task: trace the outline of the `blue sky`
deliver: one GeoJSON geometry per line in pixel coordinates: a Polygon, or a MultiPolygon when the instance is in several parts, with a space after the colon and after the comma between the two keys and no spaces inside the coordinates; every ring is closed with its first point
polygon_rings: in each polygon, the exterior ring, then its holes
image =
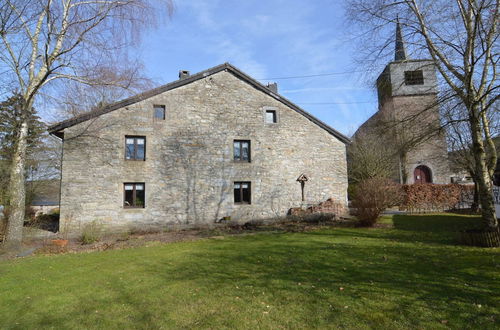
{"type": "Polygon", "coordinates": [[[225,62],[231,63],[256,79],[274,78],[344,72],[348,74],[292,79],[270,79],[277,82],[280,93],[312,114],[343,133],[349,135],[376,111],[377,105],[373,83],[366,83],[352,59],[354,48],[345,19],[341,1],[316,0],[312,1],[295,0],[239,1],[217,0],[176,1],[176,9],[170,21],[147,35],[138,51],[146,66],[147,74],[160,84],[175,80],[180,69],[189,70],[194,73],[225,62]]]}

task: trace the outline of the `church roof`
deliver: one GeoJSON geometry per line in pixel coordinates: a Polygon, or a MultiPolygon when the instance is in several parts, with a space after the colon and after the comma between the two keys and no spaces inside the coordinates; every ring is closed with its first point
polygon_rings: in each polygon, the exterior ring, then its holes
{"type": "Polygon", "coordinates": [[[232,65],[228,63],[225,63],[214,67],[175,81],[159,87],[136,95],[108,105],[102,108],[96,109],[63,121],[53,125],[48,128],[49,133],[58,136],[62,138],[64,129],[107,113],[130,105],[136,103],[165,92],[191,83],[222,71],[230,72],[236,77],[244,81],[258,90],[270,96],[299,113],[344,143],[347,144],[351,142],[349,138],[315,117],[284,97],[270,89],[232,65]]]}
{"type": "Polygon", "coordinates": [[[402,34],[401,26],[398,18],[397,20],[396,26],[395,45],[395,61],[402,61],[407,59],[405,45],[404,40],[402,34]]]}

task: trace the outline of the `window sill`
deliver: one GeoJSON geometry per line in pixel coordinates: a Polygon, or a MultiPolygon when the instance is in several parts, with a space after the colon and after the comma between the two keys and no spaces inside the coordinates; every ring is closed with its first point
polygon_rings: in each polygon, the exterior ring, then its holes
{"type": "Polygon", "coordinates": [[[125,161],[136,162],[144,162],[147,160],[143,159],[125,159],[125,161]]]}
{"type": "Polygon", "coordinates": [[[145,209],[145,207],[133,206],[124,206],[123,208],[125,209],[132,210],[145,209]]]}
{"type": "Polygon", "coordinates": [[[241,205],[239,206],[244,205],[251,205],[251,203],[249,202],[235,202],[234,205],[241,205]]]}

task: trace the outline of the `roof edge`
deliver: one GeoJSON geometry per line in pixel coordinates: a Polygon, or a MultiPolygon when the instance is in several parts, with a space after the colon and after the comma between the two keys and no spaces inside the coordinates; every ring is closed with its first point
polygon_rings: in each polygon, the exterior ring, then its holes
{"type": "Polygon", "coordinates": [[[47,127],[48,132],[53,135],[57,136],[61,136],[61,131],[67,128],[107,113],[127,106],[144,100],[167,91],[183,86],[198,80],[223,71],[230,72],[240,79],[247,82],[255,88],[265,93],[301,114],[308,119],[334,136],[342,142],[348,145],[352,140],[322,121],[312,115],[281,95],[273,92],[268,88],[256,80],[229,63],[227,62],[197,73],[183,79],[177,80],[142,93],[130,97],[108,105],[94,111],[90,111],[47,127]]]}

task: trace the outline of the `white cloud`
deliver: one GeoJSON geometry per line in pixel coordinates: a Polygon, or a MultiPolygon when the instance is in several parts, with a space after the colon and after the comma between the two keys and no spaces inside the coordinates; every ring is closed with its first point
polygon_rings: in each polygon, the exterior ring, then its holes
{"type": "MultiPolygon", "coordinates": [[[[235,29],[228,27],[232,23],[222,19],[216,15],[220,1],[193,1],[185,4],[195,16],[198,22],[206,31],[203,31],[204,51],[215,56],[217,59],[218,63],[229,62],[237,66],[244,71],[253,76],[265,76],[267,72],[266,66],[258,61],[255,57],[255,45],[249,40],[239,40],[235,38],[235,29]]],[[[262,23],[267,20],[266,16],[262,15],[259,19],[262,23]]]]}

